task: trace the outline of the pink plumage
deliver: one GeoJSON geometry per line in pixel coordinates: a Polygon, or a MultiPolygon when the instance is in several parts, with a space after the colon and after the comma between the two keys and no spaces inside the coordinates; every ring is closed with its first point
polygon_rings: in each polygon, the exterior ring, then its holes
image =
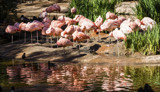
{"type": "Polygon", "coordinates": [[[62,37],[57,41],[57,45],[60,46],[64,47],[69,46],[73,46],[73,44],[69,39],[65,38],[62,38],[62,37]]]}
{"type": "Polygon", "coordinates": [[[17,32],[18,28],[14,26],[10,25],[8,25],[5,31],[7,33],[13,34],[17,32]]]}

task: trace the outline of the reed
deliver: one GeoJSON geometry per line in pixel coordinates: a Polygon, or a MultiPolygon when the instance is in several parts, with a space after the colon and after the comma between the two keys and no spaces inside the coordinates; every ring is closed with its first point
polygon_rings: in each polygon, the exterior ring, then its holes
{"type": "Polygon", "coordinates": [[[144,54],[145,55],[147,55],[156,54],[159,49],[160,37],[160,25],[158,24],[154,26],[152,30],[148,29],[148,30],[144,32],[144,31],[142,32],[136,31],[128,35],[127,36],[127,40],[125,41],[125,45],[127,49],[133,52],[140,52],[144,54]]]}
{"type": "Polygon", "coordinates": [[[160,0],[139,0],[137,6],[136,4],[136,9],[134,9],[135,12],[137,17],[140,19],[143,19],[141,18],[148,16],[146,17],[151,17],[153,19],[157,22],[159,23],[160,21],[160,8],[159,10],[160,4],[160,0]]]}
{"type": "Polygon", "coordinates": [[[76,14],[81,14],[82,15],[94,21],[95,21],[96,17],[97,18],[100,14],[104,20],[105,19],[106,13],[106,12],[110,11],[111,12],[115,12],[115,5],[123,0],[71,0],[70,6],[69,10],[73,7],[75,7],[77,9],[77,13],[75,14],[71,14],[70,11],[68,14],[68,16],[73,18],[76,14]]]}

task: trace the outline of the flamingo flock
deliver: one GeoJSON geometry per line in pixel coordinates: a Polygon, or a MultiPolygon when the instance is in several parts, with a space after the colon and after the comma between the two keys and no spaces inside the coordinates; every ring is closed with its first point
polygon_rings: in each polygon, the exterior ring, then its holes
{"type": "MultiPolygon", "coordinates": [[[[71,38],[74,41],[79,43],[90,38],[91,37],[89,33],[93,31],[93,32],[97,32],[106,31],[110,32],[109,36],[112,37],[114,37],[117,41],[120,39],[125,40],[127,39],[126,35],[130,33],[138,30],[142,30],[146,31],[149,27],[151,30],[156,23],[154,20],[148,17],[144,17],[142,20],[136,19],[135,21],[131,21],[131,19],[126,19],[126,18],[121,16],[117,16],[116,14],[109,12],[106,13],[106,19],[104,19],[100,16],[97,18],[95,22],[94,22],[82,15],[76,15],[73,19],[65,16],[59,16],[57,20],[52,20],[48,17],[48,13],[50,13],[56,11],[60,12],[61,10],[60,6],[56,4],[53,4],[45,9],[40,15],[39,17],[43,19],[43,21],[39,21],[35,20],[31,22],[26,23],[20,22],[22,23],[16,23],[13,25],[8,25],[5,31],[10,34],[12,34],[12,44],[13,42],[13,34],[15,34],[17,32],[25,31],[24,38],[24,42],[26,42],[26,32],[30,32],[31,34],[31,43],[33,42],[32,39],[32,32],[37,31],[37,44],[38,42],[38,31],[41,31],[42,36],[50,37],[51,39],[51,44],[52,42],[52,37],[57,37],[57,43],[56,41],[57,46],[61,46],[65,48],[67,46],[73,46],[73,42],[71,42],[71,38]],[[68,26],[65,28],[61,28],[65,25],[68,26]]],[[[72,14],[76,13],[76,8],[72,7],[71,12],[72,14]]]]}

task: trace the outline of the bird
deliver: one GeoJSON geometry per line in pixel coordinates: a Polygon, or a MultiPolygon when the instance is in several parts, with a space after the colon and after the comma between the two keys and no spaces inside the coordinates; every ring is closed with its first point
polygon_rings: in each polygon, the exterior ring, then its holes
{"type": "Polygon", "coordinates": [[[97,33],[98,33],[98,40],[99,42],[100,34],[100,27],[103,23],[103,18],[100,16],[96,19],[95,24],[99,30],[97,33]]]}
{"type": "Polygon", "coordinates": [[[23,15],[22,14],[20,18],[21,22],[28,23],[30,20],[26,17],[23,15]]]}
{"type": "Polygon", "coordinates": [[[138,88],[137,92],[154,92],[154,91],[150,85],[146,83],[144,86],[144,88],[142,87],[138,88]]]}
{"type": "Polygon", "coordinates": [[[23,22],[22,21],[19,25],[19,29],[25,31],[24,36],[24,43],[26,43],[26,30],[25,32],[26,26],[27,24],[23,22]]]}
{"type": "Polygon", "coordinates": [[[13,45],[13,34],[14,34],[19,30],[16,26],[10,25],[9,24],[5,30],[5,32],[11,34],[12,43],[13,45]]]}
{"type": "Polygon", "coordinates": [[[57,20],[57,19],[54,15],[52,19],[53,20],[57,20]]]}
{"type": "Polygon", "coordinates": [[[77,10],[76,9],[74,6],[72,9],[71,7],[71,13],[74,14],[75,14],[77,10]]]}
{"type": "Polygon", "coordinates": [[[63,47],[64,55],[65,53],[65,47],[69,46],[73,46],[73,44],[69,39],[61,37],[56,43],[58,46],[62,46],[63,47]]]}
{"type": "Polygon", "coordinates": [[[23,52],[22,59],[25,59],[26,58],[26,54],[24,53],[23,52]]]}
{"type": "Polygon", "coordinates": [[[107,12],[106,15],[106,19],[115,19],[119,17],[113,13],[109,12],[107,12]]]}
{"type": "Polygon", "coordinates": [[[109,34],[110,37],[114,37],[117,41],[117,53],[119,57],[119,52],[118,41],[119,39],[124,40],[128,39],[127,38],[124,33],[119,30],[118,29],[117,27],[114,31],[109,34]]]}
{"type": "Polygon", "coordinates": [[[73,38],[73,41],[75,41],[79,43],[79,46],[78,51],[80,55],[80,42],[81,42],[87,39],[90,39],[90,37],[85,34],[86,33],[76,31],[72,34],[73,38]]]}

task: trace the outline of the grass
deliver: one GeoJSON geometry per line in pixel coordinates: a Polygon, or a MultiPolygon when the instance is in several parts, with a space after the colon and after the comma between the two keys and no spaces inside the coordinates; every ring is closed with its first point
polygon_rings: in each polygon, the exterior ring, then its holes
{"type": "Polygon", "coordinates": [[[87,18],[92,19],[90,20],[95,21],[98,16],[101,15],[101,16],[104,20],[106,17],[106,12],[110,11],[111,12],[115,12],[115,5],[123,0],[71,0],[70,6],[69,10],[73,7],[75,7],[77,9],[77,13],[76,14],[72,14],[69,12],[68,15],[68,16],[73,18],[75,15],[80,14],[86,17],[87,18]]]}
{"type": "Polygon", "coordinates": [[[151,31],[149,27],[148,29],[146,32],[142,32],[136,31],[128,35],[127,36],[127,40],[125,41],[125,45],[127,49],[133,52],[140,52],[144,54],[145,55],[147,55],[156,54],[159,49],[160,37],[160,24],[156,24],[158,25],[155,25],[153,29],[151,31]]]}
{"type": "Polygon", "coordinates": [[[160,21],[160,8],[159,10],[160,4],[160,0],[141,0],[137,1],[140,2],[136,5],[136,9],[134,9],[135,12],[137,17],[140,19],[142,19],[144,17],[150,17],[156,21],[158,24],[160,21]]]}

